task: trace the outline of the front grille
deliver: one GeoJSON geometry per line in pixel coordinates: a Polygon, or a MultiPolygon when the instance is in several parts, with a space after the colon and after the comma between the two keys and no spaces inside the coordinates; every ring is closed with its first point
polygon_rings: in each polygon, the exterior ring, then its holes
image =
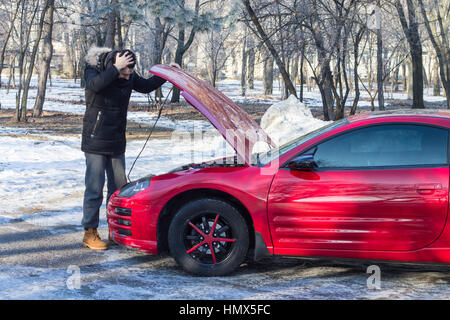
{"type": "Polygon", "coordinates": [[[116,207],[115,209],[115,213],[118,215],[125,216],[131,216],[131,209],[125,208],[116,207]]]}
{"type": "Polygon", "coordinates": [[[117,230],[119,234],[126,236],[132,236],[132,234],[131,230],[124,229],[120,228],[117,229],[117,230]]]}
{"type": "Polygon", "coordinates": [[[129,220],[118,218],[117,221],[118,224],[126,226],[131,226],[131,221],[129,220]]]}

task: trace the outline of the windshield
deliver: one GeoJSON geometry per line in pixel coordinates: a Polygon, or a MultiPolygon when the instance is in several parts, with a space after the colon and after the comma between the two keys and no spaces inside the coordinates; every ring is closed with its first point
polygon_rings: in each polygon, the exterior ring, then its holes
{"type": "Polygon", "coordinates": [[[266,152],[257,153],[252,155],[252,163],[258,166],[265,166],[273,160],[307,141],[331,130],[346,124],[349,123],[347,119],[340,120],[329,123],[324,126],[288,142],[282,145],[277,148],[272,149],[266,152]]]}

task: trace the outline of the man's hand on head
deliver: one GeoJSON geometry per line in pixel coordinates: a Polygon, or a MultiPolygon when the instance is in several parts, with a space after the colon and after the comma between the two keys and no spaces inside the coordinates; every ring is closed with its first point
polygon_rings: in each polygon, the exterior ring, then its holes
{"type": "Polygon", "coordinates": [[[118,69],[119,72],[123,69],[129,65],[134,63],[135,62],[132,56],[129,52],[127,52],[124,54],[120,55],[120,52],[116,54],[115,62],[114,66],[118,69]]]}

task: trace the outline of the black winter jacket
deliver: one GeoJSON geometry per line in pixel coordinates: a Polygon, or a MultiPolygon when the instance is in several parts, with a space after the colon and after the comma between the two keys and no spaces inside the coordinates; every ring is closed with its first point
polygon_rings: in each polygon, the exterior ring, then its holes
{"type": "Polygon", "coordinates": [[[134,71],[129,80],[121,79],[118,78],[119,72],[115,66],[110,66],[102,71],[97,66],[87,65],[84,76],[85,78],[85,86],[86,109],[83,121],[82,141],[81,148],[83,152],[106,155],[116,155],[124,153],[126,148],[126,138],[125,136],[128,106],[132,90],[135,90],[142,93],[148,93],[160,87],[166,80],[156,76],[146,79],[141,77],[134,71]]]}

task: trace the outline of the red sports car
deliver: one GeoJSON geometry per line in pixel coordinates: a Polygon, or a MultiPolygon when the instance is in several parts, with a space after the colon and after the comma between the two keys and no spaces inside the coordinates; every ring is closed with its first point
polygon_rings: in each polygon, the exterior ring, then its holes
{"type": "Polygon", "coordinates": [[[110,235],[117,243],[154,254],[170,253],[181,266],[190,273],[208,276],[224,275],[234,270],[246,259],[256,259],[269,255],[316,256],[426,262],[450,263],[450,224],[447,220],[449,201],[449,141],[450,113],[446,111],[418,111],[397,113],[363,114],[332,123],[279,147],[274,144],[254,120],[220,91],[177,68],[157,64],[149,71],[166,79],[179,88],[184,98],[204,115],[236,150],[236,156],[209,162],[187,165],[158,176],[149,176],[125,185],[111,197],[107,212],[110,235]],[[256,142],[268,146],[268,151],[251,153],[256,142]]]}

